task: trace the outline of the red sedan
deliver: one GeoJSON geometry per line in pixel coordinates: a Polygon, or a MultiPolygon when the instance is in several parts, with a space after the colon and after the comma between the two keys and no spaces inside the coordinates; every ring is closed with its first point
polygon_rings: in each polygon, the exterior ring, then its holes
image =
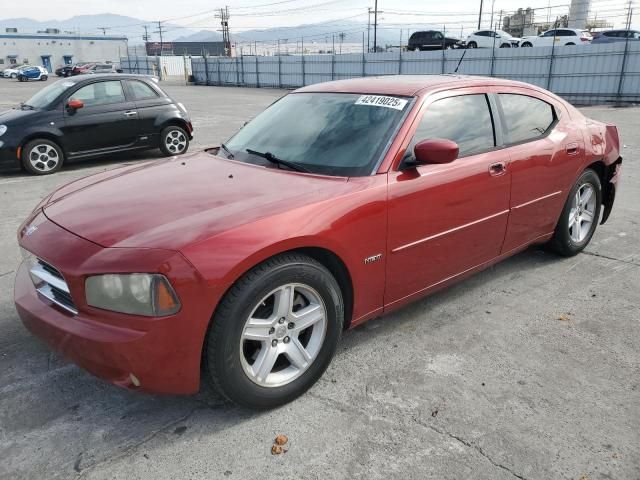
{"type": "Polygon", "coordinates": [[[604,222],[611,212],[621,167],[617,127],[591,120],[554,94],[532,85],[489,78],[454,76],[396,76],[331,82],[301,88],[273,104],[218,149],[114,170],[69,183],[44,199],[22,225],[17,236],[25,258],[16,276],[15,301],[22,322],[36,335],[92,373],[118,385],[143,391],[186,394],[198,392],[202,371],[227,398],[250,407],[269,408],[292,400],[313,385],[330,363],[343,330],[390,311],[470,275],[535,244],[545,244],[563,256],[575,255],[587,246],[599,221],[604,222]]]}

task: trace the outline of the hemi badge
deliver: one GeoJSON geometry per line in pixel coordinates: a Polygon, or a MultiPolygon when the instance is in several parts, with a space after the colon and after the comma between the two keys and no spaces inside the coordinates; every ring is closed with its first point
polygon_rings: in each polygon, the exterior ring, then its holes
{"type": "Polygon", "coordinates": [[[382,258],[382,254],[381,253],[365,258],[364,260],[364,264],[369,264],[377,261],[381,259],[382,258]]]}

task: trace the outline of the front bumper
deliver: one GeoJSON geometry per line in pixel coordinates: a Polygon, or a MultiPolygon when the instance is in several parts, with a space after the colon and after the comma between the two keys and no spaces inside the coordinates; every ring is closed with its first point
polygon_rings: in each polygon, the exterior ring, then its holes
{"type": "Polygon", "coordinates": [[[17,150],[18,146],[12,138],[12,136],[5,134],[0,139],[0,168],[19,168],[20,163],[17,150]]]}
{"type": "Polygon", "coordinates": [[[197,299],[208,298],[202,290],[199,275],[180,254],[163,250],[113,249],[103,248],[70,233],[40,215],[29,223],[38,225],[37,231],[30,236],[20,235],[21,246],[59,269],[67,283],[79,313],[74,314],[60,307],[37,292],[24,263],[20,266],[16,275],[14,295],[17,312],[26,328],[69,359],[94,375],[119,386],[153,393],[190,394],[198,391],[200,379],[200,359],[205,332],[212,312],[197,299]],[[95,268],[108,272],[156,269],[169,276],[182,303],[182,309],[174,315],[159,318],[120,314],[87,306],[84,300],[84,281],[89,274],[96,273],[95,268]],[[86,273],[79,272],[80,266],[86,273]]]}

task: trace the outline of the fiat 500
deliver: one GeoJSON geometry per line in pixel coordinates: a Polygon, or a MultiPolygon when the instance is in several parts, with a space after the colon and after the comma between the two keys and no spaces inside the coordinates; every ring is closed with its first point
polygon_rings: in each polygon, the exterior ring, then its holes
{"type": "Polygon", "coordinates": [[[91,373],[123,387],[149,392],[189,394],[198,391],[204,377],[230,400],[254,408],[270,408],[292,400],[315,383],[330,363],[343,331],[469,276],[534,244],[544,244],[565,257],[579,253],[590,241],[598,223],[606,221],[612,209],[622,161],[617,127],[591,120],[554,94],[527,84],[488,78],[451,76],[400,76],[339,81],[303,87],[276,102],[219,147],[199,153],[115,169],[72,182],[47,196],[19,228],[18,238],[24,257],[16,276],[15,301],[19,315],[28,329],[91,373]]]}

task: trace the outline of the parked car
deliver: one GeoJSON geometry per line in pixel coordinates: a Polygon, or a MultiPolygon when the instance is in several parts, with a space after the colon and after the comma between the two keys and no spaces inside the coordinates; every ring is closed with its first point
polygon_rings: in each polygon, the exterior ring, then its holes
{"type": "Polygon", "coordinates": [[[558,46],[585,45],[590,43],[592,39],[591,34],[586,30],[561,28],[563,29],[555,29],[547,31],[537,36],[529,36],[523,37],[520,43],[520,47],[547,46],[558,46]]]}
{"type": "Polygon", "coordinates": [[[98,73],[120,73],[116,66],[112,64],[95,64],[87,69],[87,73],[95,74],[98,73]]]}
{"type": "Polygon", "coordinates": [[[407,48],[410,51],[421,50],[419,51],[432,50],[458,48],[462,47],[460,39],[452,37],[446,37],[441,31],[418,31],[420,32],[415,32],[410,36],[407,48]]]}
{"type": "Polygon", "coordinates": [[[170,98],[157,84],[152,77],[137,75],[115,75],[97,74],[72,77],[58,81],[41,90],[17,109],[6,111],[0,114],[0,127],[2,134],[0,145],[0,165],[7,167],[22,167],[31,173],[39,175],[50,174],[60,170],[66,160],[85,159],[122,151],[160,148],[165,155],[180,155],[187,151],[193,130],[190,118],[184,106],[170,98]]]}
{"type": "Polygon", "coordinates": [[[609,30],[611,31],[599,32],[593,35],[593,39],[591,43],[594,44],[612,43],[630,41],[636,41],[640,40],[640,31],[634,30],[609,30]]]}
{"type": "Polygon", "coordinates": [[[546,244],[561,255],[574,256],[588,245],[598,223],[608,220],[621,172],[620,140],[615,126],[590,120],[560,97],[533,85],[492,78],[430,75],[384,77],[344,80],[303,87],[275,102],[219,147],[175,159],[119,168],[73,182],[48,195],[21,225],[17,237],[25,259],[17,271],[14,290],[17,312],[27,328],[88,371],[119,386],[147,392],[190,394],[198,391],[203,373],[225,397],[252,408],[271,408],[297,398],[320,378],[336,351],[343,329],[356,326],[470,275],[535,244],[546,244]]]}
{"type": "Polygon", "coordinates": [[[507,32],[500,30],[492,31],[494,30],[481,30],[474,32],[468,36],[465,43],[467,48],[504,48],[519,47],[520,38],[513,37],[507,32]]]}
{"type": "Polygon", "coordinates": [[[13,78],[13,79],[17,78],[20,71],[20,70],[30,68],[33,66],[26,64],[28,65],[24,65],[16,66],[12,68],[5,69],[3,72],[3,77],[6,78],[13,78]]]}
{"type": "Polygon", "coordinates": [[[90,69],[96,64],[93,63],[79,63],[75,65],[74,65],[72,69],[71,74],[72,76],[84,74],[89,73],[90,69]]]}
{"type": "Polygon", "coordinates": [[[22,82],[33,80],[46,81],[48,78],[48,72],[46,68],[38,66],[32,66],[32,67],[20,69],[18,74],[17,79],[22,82]]]}
{"type": "Polygon", "coordinates": [[[63,65],[59,67],[55,70],[55,72],[56,76],[63,77],[67,77],[72,75],[72,72],[74,67],[71,65],[63,65]]]}

